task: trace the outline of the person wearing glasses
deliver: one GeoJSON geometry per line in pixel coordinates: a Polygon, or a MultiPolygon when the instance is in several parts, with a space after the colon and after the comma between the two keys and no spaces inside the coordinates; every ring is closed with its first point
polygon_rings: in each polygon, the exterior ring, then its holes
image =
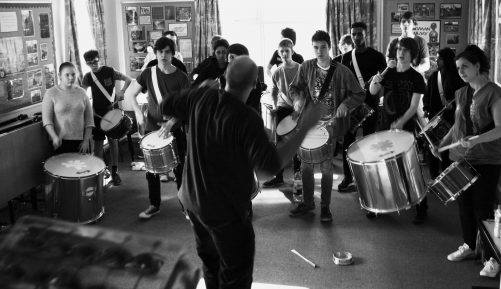
{"type": "MultiPolygon", "coordinates": [[[[163,100],[167,99],[181,90],[189,87],[188,75],[173,65],[172,62],[176,48],[174,41],[166,37],[161,37],[154,43],[154,49],[158,62],[158,66],[153,66],[145,69],[129,87],[125,93],[125,97],[133,107],[138,125],[144,128],[145,132],[158,131],[159,135],[165,137],[171,132],[175,139],[175,145],[177,149],[179,163],[174,170],[178,190],[182,181],[182,171],[184,158],[186,147],[186,137],[182,124],[175,117],[170,117],[164,118],[160,113],[160,105],[163,100]],[[136,97],[141,92],[146,93],[147,90],[148,112],[146,120],[138,104],[136,97]]],[[[160,187],[160,175],[147,172],[146,177],[148,185],[150,205],[147,209],[139,214],[139,218],[144,220],[149,219],[160,211],[161,196],[160,187]]]]}
{"type": "MultiPolygon", "coordinates": [[[[85,74],[82,82],[82,86],[86,91],[90,86],[92,95],[92,104],[94,111],[94,120],[95,126],[92,131],[94,142],[94,154],[103,160],[103,144],[106,136],[100,125],[101,118],[108,112],[114,108],[118,107],[118,101],[122,101],[126,90],[131,83],[132,79],[111,67],[99,64],[100,59],[98,50],[89,50],[83,54],[85,60],[91,71],[85,74]],[[125,82],[120,90],[115,84],[117,80],[125,82]]],[[[121,183],[121,179],[118,173],[118,140],[114,139],[108,138],[111,154],[111,161],[112,165],[111,170],[112,184],[117,186],[121,183]]]]}

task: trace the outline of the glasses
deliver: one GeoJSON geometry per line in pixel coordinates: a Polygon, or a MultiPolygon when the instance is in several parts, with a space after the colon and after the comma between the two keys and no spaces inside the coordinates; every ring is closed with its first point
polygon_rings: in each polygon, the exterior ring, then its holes
{"type": "Polygon", "coordinates": [[[86,64],[90,65],[94,65],[98,64],[99,60],[100,59],[95,59],[91,61],[86,61],[86,64]]]}

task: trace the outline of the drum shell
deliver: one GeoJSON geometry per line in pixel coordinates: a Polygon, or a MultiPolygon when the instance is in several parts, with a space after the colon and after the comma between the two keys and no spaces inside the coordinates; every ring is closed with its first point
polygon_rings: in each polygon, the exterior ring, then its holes
{"type": "Polygon", "coordinates": [[[158,174],[159,173],[166,173],[173,170],[177,166],[178,162],[178,157],[177,150],[174,141],[167,145],[161,148],[155,149],[150,149],[141,147],[143,153],[145,168],[149,172],[158,174]]]}
{"type": "Polygon", "coordinates": [[[79,178],[65,177],[57,176],[44,169],[45,175],[45,194],[47,210],[47,214],[51,217],[79,223],[91,223],[96,221],[101,218],[104,214],[103,187],[103,181],[104,169],[99,173],[79,178]]]}
{"type": "Polygon", "coordinates": [[[426,195],[426,188],[417,153],[415,140],[413,144],[407,151],[393,157],[373,162],[360,162],[352,160],[348,155],[347,157],[359,194],[360,203],[363,208],[374,213],[388,213],[408,209],[412,206],[418,204],[426,195]]]}
{"type": "Polygon", "coordinates": [[[478,174],[474,168],[466,161],[462,160],[463,161],[457,161],[453,163],[440,174],[435,180],[433,184],[429,187],[429,191],[433,193],[446,205],[450,202],[456,200],[462,192],[469,188],[478,178],[478,174]]]}
{"type": "Polygon", "coordinates": [[[329,140],[328,142],[320,147],[312,149],[304,148],[305,147],[300,147],[298,151],[298,155],[302,162],[310,164],[318,164],[323,162],[332,158],[333,152],[331,144],[329,140]]]}
{"type": "Polygon", "coordinates": [[[132,128],[132,121],[130,117],[124,114],[123,114],[121,119],[115,126],[108,130],[103,130],[103,131],[107,137],[114,139],[119,139],[125,136],[132,128]]]}
{"type": "Polygon", "coordinates": [[[430,145],[438,148],[441,141],[447,134],[451,129],[451,125],[444,119],[442,114],[439,114],[430,120],[429,124],[436,123],[435,125],[428,125],[424,127],[420,133],[420,136],[424,136],[430,145]]]}

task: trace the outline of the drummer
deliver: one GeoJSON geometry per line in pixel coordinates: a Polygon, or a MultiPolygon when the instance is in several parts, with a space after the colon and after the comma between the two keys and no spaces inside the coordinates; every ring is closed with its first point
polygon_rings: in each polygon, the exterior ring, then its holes
{"type": "MultiPolygon", "coordinates": [[[[165,37],[161,37],[154,43],[154,51],[158,60],[158,66],[150,67],[142,71],[135,81],[128,88],[125,93],[125,97],[132,103],[137,121],[139,126],[144,127],[146,132],[157,131],[161,137],[166,137],[170,131],[175,139],[175,143],[178,154],[179,163],[174,172],[178,189],[179,189],[182,179],[182,170],[186,145],[186,137],[181,123],[176,118],[170,117],[162,117],[159,110],[159,105],[161,101],[171,96],[182,89],[189,87],[189,81],[187,75],[179,69],[172,65],[172,58],[176,50],[174,41],[165,37]],[[145,93],[146,90],[148,93],[148,113],[146,120],[138,104],[136,97],[141,92],[145,93]],[[156,74],[156,79],[152,76],[156,74]]],[[[160,187],[160,175],[147,172],[146,177],[148,184],[149,196],[150,204],[147,209],[139,214],[139,218],[145,220],[149,219],[160,211],[161,196],[160,187]]]]}
{"type": "MultiPolygon", "coordinates": [[[[83,54],[85,60],[91,71],[84,75],[82,83],[82,87],[86,90],[91,86],[92,100],[92,104],[94,111],[94,120],[95,126],[92,131],[94,142],[94,154],[103,160],[103,143],[106,136],[100,125],[101,118],[108,112],[114,108],[118,108],[118,101],[124,100],[124,93],[133,79],[108,66],[100,65],[100,59],[98,50],[89,50],[83,54]],[[114,85],[117,80],[124,81],[124,84],[120,90],[114,85]]],[[[112,184],[117,186],[122,182],[117,172],[118,168],[118,140],[110,138],[108,138],[108,143],[110,148],[112,165],[111,170],[112,184]]]]}
{"type": "Polygon", "coordinates": [[[79,152],[90,153],[90,143],[91,133],[94,123],[91,103],[84,90],[74,84],[77,76],[75,66],[69,62],[63,62],[59,67],[59,84],[51,88],[46,91],[42,103],[42,117],[43,125],[49,136],[56,154],[75,152],[79,152]]]}
{"type": "MultiPolygon", "coordinates": [[[[328,111],[322,118],[326,120],[336,120],[336,123],[342,123],[348,115],[349,111],[360,105],[364,100],[365,94],[352,72],[345,66],[332,60],[329,54],[331,47],[331,42],[329,34],[325,31],[317,30],[312,37],[312,45],[316,58],[305,61],[301,66],[299,73],[298,84],[292,86],[293,92],[302,97],[304,103],[311,101],[315,103],[322,102],[328,106],[328,111]],[[325,81],[326,83],[325,94],[320,95],[325,81]],[[332,71],[332,77],[327,79],[330,68],[332,71]]],[[[313,165],[302,162],[301,168],[303,187],[303,202],[298,204],[290,213],[291,217],[301,216],[316,209],[313,197],[314,193],[314,186],[313,165]]],[[[320,168],[322,173],[321,186],[321,211],[320,222],[332,222],[332,215],[330,209],[331,194],[333,182],[333,168],[332,159],[333,155],[331,154],[330,158],[320,163],[320,168]]],[[[331,133],[329,142],[332,146],[332,137],[341,138],[344,134],[332,136],[332,127],[328,124],[328,129],[331,133]]],[[[296,112],[301,111],[301,107],[295,108],[296,112]]]]}
{"type": "MultiPolygon", "coordinates": [[[[501,88],[489,79],[490,63],[484,51],[475,45],[468,45],[465,50],[456,57],[456,65],[460,78],[469,85],[458,89],[455,94],[456,104],[455,123],[449,133],[445,136],[440,145],[441,146],[460,141],[461,145],[450,150],[450,157],[452,161],[467,160],[480,175],[478,180],[458,197],[459,213],[463,235],[464,244],[460,246],[458,250],[448,255],[447,259],[451,261],[458,261],[474,257],[477,231],[477,221],[493,218],[493,211],[496,201],[496,192],[501,166],[501,88]],[[473,136],[479,136],[473,140],[469,138],[473,136]]],[[[494,277],[499,272],[499,266],[493,263],[497,261],[489,260],[479,275],[494,277]]]]}
{"type": "MultiPolygon", "coordinates": [[[[389,69],[383,78],[379,72],[373,77],[369,87],[370,93],[374,95],[378,94],[381,89],[384,88],[384,105],[381,114],[381,123],[378,124],[379,130],[396,129],[402,129],[414,133],[415,128],[413,118],[416,114],[420,100],[425,91],[425,84],[423,76],[411,66],[413,59],[415,59],[418,53],[418,46],[415,40],[409,37],[405,37],[397,41],[396,64],[396,68],[389,69]]],[[[417,213],[413,223],[421,225],[427,217],[427,201],[425,197],[421,203],[417,205],[417,213]]],[[[375,213],[367,213],[369,218],[375,213]]]]}
{"type": "MultiPolygon", "coordinates": [[[[440,113],[442,119],[451,125],[454,123],[454,118],[455,104],[453,103],[455,95],[455,91],[465,85],[459,75],[454,61],[455,53],[451,48],[447,47],[438,51],[438,56],[437,60],[438,70],[432,73],[429,78],[423,98],[423,110],[427,118],[431,120],[440,113]]],[[[440,154],[441,161],[429,153],[429,165],[430,177],[434,179],[438,177],[439,173],[449,166],[451,162],[449,158],[449,152],[446,151],[440,154]]]]}

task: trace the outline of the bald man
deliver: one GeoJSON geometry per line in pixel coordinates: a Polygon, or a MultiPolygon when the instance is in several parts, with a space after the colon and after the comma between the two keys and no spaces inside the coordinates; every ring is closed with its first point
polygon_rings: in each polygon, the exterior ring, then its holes
{"type": "Polygon", "coordinates": [[[183,174],[183,182],[178,194],[181,202],[194,230],[198,254],[204,265],[204,280],[208,289],[225,288],[251,289],[255,247],[255,237],[250,215],[251,209],[251,196],[256,189],[254,170],[259,175],[271,177],[282,168],[292,157],[301,143],[307,131],[318,122],[320,114],[318,110],[327,110],[321,105],[307,106],[299,123],[299,130],[289,141],[278,148],[268,141],[262,120],[254,110],[245,104],[257,76],[257,65],[248,56],[238,56],[228,67],[226,74],[227,81],[224,90],[213,89],[214,83],[183,92],[165,100],[162,104],[162,114],[172,115],[187,123],[187,157],[183,174]]]}

